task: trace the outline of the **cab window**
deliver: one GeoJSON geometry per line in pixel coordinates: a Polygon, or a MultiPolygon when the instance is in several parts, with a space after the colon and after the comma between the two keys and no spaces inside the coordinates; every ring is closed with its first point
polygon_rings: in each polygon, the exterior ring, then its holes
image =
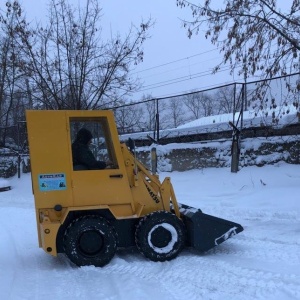
{"type": "Polygon", "coordinates": [[[72,157],[73,169],[74,171],[91,170],[102,170],[108,168],[118,168],[116,157],[112,141],[108,123],[106,118],[102,117],[96,118],[70,118],[70,136],[72,148],[72,157]]]}

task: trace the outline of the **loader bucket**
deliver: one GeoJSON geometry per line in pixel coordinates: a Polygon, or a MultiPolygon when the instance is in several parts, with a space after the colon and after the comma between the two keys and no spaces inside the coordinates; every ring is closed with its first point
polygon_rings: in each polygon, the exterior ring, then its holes
{"type": "Polygon", "coordinates": [[[205,214],[199,209],[194,208],[183,204],[179,204],[179,208],[182,219],[186,226],[187,230],[187,244],[192,247],[198,250],[202,251],[206,251],[220,244],[229,238],[243,231],[243,227],[239,224],[223,219],[209,215],[205,214]]]}

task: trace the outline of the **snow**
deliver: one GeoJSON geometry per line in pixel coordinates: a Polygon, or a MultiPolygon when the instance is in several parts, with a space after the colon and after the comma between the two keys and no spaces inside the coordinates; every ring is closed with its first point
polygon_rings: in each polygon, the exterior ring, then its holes
{"type": "Polygon", "coordinates": [[[53,258],[38,247],[34,202],[31,187],[30,174],[22,174],[21,179],[15,178],[7,179],[13,190],[0,193],[0,299],[40,299],[47,298],[68,300],[73,299],[142,300],[153,299],[167,300],[220,299],[224,300],[265,299],[300,299],[300,166],[281,163],[260,167],[253,167],[242,168],[238,173],[231,173],[229,168],[193,170],[184,172],[161,173],[160,178],[171,176],[177,198],[179,202],[201,209],[205,213],[228,219],[241,224],[244,228],[243,232],[238,234],[206,253],[200,253],[191,249],[185,249],[176,259],[166,262],[151,262],[136,251],[119,251],[110,263],[103,268],[87,267],[76,268],[63,254],[53,258]]]}
{"type": "Polygon", "coordinates": [[[0,189],[2,189],[8,187],[9,187],[10,184],[9,184],[8,180],[6,180],[2,178],[0,178],[0,189]]]}
{"type": "MultiPolygon", "coordinates": [[[[279,106],[275,109],[263,111],[259,111],[249,110],[243,112],[243,116],[244,128],[254,126],[258,126],[262,123],[265,125],[274,125],[272,122],[272,111],[277,115],[282,115],[279,119],[278,125],[281,126],[288,124],[292,124],[297,122],[297,108],[292,105],[287,106],[279,106]],[[267,116],[264,114],[267,113],[267,116]]],[[[226,124],[233,119],[233,113],[227,114],[222,114],[204,117],[200,118],[177,127],[179,129],[186,128],[190,128],[202,126],[211,124],[215,124],[226,123],[226,124]]],[[[235,113],[235,120],[238,120],[240,112],[235,113]]]]}

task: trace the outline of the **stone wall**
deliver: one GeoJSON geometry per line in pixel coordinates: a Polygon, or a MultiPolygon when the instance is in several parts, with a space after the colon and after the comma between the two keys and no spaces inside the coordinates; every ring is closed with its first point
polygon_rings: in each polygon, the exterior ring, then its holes
{"type": "MultiPolygon", "coordinates": [[[[213,167],[230,167],[231,163],[231,140],[204,143],[155,145],[157,151],[158,159],[158,171],[181,171],[213,167]]],[[[267,164],[273,164],[280,161],[284,161],[293,164],[300,164],[300,137],[296,136],[280,137],[246,139],[241,142],[240,149],[240,157],[239,166],[242,167],[255,165],[260,166],[267,164]]],[[[151,149],[154,145],[147,147],[143,147],[137,148],[137,157],[151,170],[151,162],[150,153],[151,149]]]]}

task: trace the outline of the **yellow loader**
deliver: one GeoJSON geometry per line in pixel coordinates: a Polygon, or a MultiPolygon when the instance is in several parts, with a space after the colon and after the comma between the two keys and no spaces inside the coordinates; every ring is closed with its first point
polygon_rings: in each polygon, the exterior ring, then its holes
{"type": "Polygon", "coordinates": [[[153,261],[164,261],[174,259],[186,245],[202,251],[206,251],[218,245],[230,237],[242,231],[243,227],[236,223],[205,214],[201,210],[177,203],[173,188],[169,176],[161,182],[156,174],[152,174],[143,164],[136,159],[134,148],[129,149],[125,143],[120,143],[112,111],[40,111],[28,110],[26,114],[28,137],[30,153],[32,183],[35,202],[37,228],[39,244],[48,254],[55,256],[59,253],[65,253],[72,262],[79,266],[91,265],[104,266],[113,258],[118,248],[136,247],[144,256],[153,261]],[[101,165],[83,165],[78,159],[78,152],[74,142],[83,130],[90,131],[89,154],[98,159],[101,165]]]}

